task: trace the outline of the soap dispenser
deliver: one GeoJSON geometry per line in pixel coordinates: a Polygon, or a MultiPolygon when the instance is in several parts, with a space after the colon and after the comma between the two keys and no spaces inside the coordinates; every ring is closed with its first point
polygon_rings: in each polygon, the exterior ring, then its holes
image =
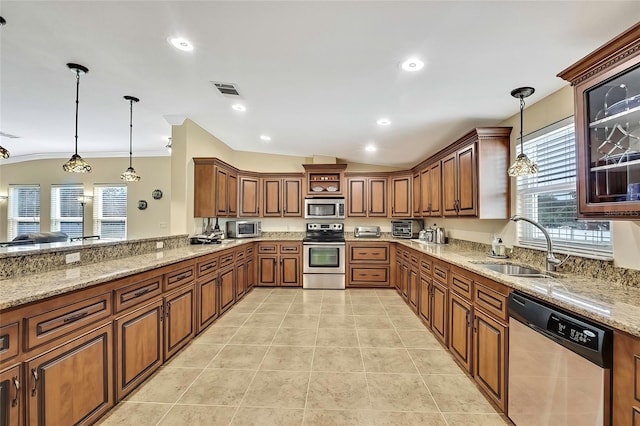
{"type": "Polygon", "coordinates": [[[499,237],[497,242],[496,251],[496,255],[501,257],[505,257],[506,255],[506,249],[504,244],[501,238],[499,237]]]}

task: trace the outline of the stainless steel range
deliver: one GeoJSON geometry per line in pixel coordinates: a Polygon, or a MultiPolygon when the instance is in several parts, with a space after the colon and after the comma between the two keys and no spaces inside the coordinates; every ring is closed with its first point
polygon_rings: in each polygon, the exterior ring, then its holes
{"type": "Polygon", "coordinates": [[[345,254],[346,246],[343,227],[343,223],[306,223],[306,236],[303,240],[303,289],[345,289],[345,254]]]}

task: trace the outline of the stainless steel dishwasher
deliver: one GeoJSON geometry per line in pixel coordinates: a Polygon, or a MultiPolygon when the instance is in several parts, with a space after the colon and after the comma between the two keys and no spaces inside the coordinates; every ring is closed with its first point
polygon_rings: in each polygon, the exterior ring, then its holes
{"type": "Polygon", "coordinates": [[[568,425],[573,426],[602,426],[611,424],[611,401],[612,331],[591,321],[554,307],[544,302],[517,292],[510,294],[508,303],[510,319],[509,324],[508,416],[518,426],[568,425]]]}

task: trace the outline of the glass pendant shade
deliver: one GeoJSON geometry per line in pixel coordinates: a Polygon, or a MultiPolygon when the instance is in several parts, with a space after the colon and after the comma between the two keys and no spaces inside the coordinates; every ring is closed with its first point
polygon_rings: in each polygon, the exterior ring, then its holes
{"type": "Polygon", "coordinates": [[[517,157],[514,163],[508,168],[508,175],[512,177],[534,175],[538,173],[538,166],[524,154],[523,141],[523,112],[525,104],[524,98],[532,95],[535,91],[535,89],[531,87],[521,87],[511,91],[512,96],[520,99],[520,138],[521,152],[517,157]]]}
{"type": "Polygon", "coordinates": [[[75,123],[75,153],[62,167],[64,172],[81,173],[86,173],[91,172],[92,168],[78,153],[78,118],[79,96],[79,88],[80,74],[85,74],[90,70],[82,65],[72,63],[68,63],[66,66],[76,74],[76,100],[75,123]]]}
{"type": "Polygon", "coordinates": [[[129,126],[130,128],[129,143],[130,147],[129,156],[129,167],[122,173],[120,177],[122,181],[129,182],[136,182],[140,181],[141,177],[137,174],[135,170],[132,166],[132,130],[133,126],[132,123],[132,119],[133,103],[139,101],[139,99],[135,97],[131,96],[124,96],[125,100],[129,101],[130,105],[130,122],[129,126]]]}
{"type": "Polygon", "coordinates": [[[0,147],[0,156],[1,158],[6,159],[10,157],[10,154],[8,150],[1,146],[0,147]]]}

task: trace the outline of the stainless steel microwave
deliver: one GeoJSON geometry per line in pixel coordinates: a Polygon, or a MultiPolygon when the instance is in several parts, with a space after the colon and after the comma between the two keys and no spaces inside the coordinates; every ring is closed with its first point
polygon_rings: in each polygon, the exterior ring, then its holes
{"type": "Polygon", "coordinates": [[[261,221],[245,220],[234,220],[232,221],[227,221],[226,226],[227,238],[242,238],[259,237],[261,234],[261,221]]]}
{"type": "Polygon", "coordinates": [[[345,202],[344,198],[305,198],[305,219],[345,219],[345,202]]]}

